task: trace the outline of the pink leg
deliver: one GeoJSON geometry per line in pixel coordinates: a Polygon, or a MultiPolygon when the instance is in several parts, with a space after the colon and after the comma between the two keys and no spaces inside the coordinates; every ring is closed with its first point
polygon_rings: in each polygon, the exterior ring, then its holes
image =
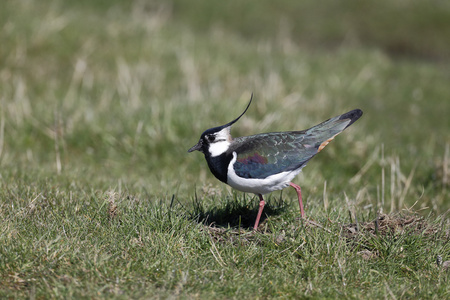
{"type": "Polygon", "coordinates": [[[291,186],[296,190],[298,197],[299,204],[301,213],[301,217],[304,218],[305,218],[305,213],[303,208],[302,199],[301,190],[300,186],[297,185],[291,182],[290,185],[291,186]]]}
{"type": "Polygon", "coordinates": [[[256,231],[258,227],[261,215],[262,215],[263,207],[264,209],[265,204],[264,200],[261,194],[258,194],[258,195],[260,199],[259,208],[256,220],[254,226],[254,230],[256,231]]]}

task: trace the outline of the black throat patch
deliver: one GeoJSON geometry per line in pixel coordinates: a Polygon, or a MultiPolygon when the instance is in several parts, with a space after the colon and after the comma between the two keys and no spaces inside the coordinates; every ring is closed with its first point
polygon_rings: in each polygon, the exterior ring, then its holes
{"type": "Polygon", "coordinates": [[[208,153],[210,152],[205,152],[205,158],[208,164],[210,170],[216,178],[225,183],[227,183],[227,178],[228,166],[232,158],[232,155],[226,152],[218,156],[213,157],[208,153]]]}

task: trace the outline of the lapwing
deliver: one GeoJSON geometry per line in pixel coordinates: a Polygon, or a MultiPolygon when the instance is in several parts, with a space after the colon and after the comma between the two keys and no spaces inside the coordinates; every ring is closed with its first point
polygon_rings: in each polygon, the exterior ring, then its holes
{"type": "Polygon", "coordinates": [[[199,151],[203,153],[212,174],[221,181],[240,191],[258,195],[260,201],[258,212],[253,230],[257,230],[262,212],[265,205],[262,195],[291,186],[296,190],[300,207],[301,217],[305,219],[305,214],[302,201],[301,188],[292,182],[293,178],[298,175],[309,160],[322,150],[337,135],[361,117],[363,113],[359,108],[327,120],[315,126],[303,131],[293,131],[265,133],[249,136],[233,138],[230,133],[231,126],[239,120],[246,112],[251,105],[253,94],[244,112],[238,117],[227,124],[209,129],[203,132],[197,144],[188,150],[188,152],[199,151]]]}

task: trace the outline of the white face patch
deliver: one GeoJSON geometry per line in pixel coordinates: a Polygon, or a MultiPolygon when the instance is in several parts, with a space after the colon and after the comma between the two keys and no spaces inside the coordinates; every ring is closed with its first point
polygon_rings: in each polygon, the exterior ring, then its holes
{"type": "Polygon", "coordinates": [[[215,140],[209,144],[209,146],[208,150],[210,153],[212,157],[218,156],[222,154],[227,151],[231,142],[230,127],[227,127],[214,134],[215,138],[215,140]]]}

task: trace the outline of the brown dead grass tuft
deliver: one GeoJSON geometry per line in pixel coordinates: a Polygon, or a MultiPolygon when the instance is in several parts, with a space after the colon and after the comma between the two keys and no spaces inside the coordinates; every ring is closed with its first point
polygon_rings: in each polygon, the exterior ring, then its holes
{"type": "Polygon", "coordinates": [[[414,213],[405,212],[407,213],[380,214],[375,220],[368,222],[347,224],[342,226],[344,236],[349,239],[354,239],[360,235],[371,236],[378,236],[376,235],[384,236],[407,233],[410,234],[419,234],[430,235],[435,234],[440,231],[439,226],[428,223],[426,219],[414,213]]]}
{"type": "Polygon", "coordinates": [[[117,196],[118,195],[114,192],[109,192],[108,195],[108,208],[107,210],[108,216],[110,220],[114,220],[117,216],[119,212],[117,205],[115,204],[115,200],[117,196]]]}
{"type": "Polygon", "coordinates": [[[253,241],[255,241],[255,232],[243,229],[234,229],[208,226],[204,226],[202,230],[207,232],[213,242],[218,243],[244,244],[248,244],[253,241]]]}

